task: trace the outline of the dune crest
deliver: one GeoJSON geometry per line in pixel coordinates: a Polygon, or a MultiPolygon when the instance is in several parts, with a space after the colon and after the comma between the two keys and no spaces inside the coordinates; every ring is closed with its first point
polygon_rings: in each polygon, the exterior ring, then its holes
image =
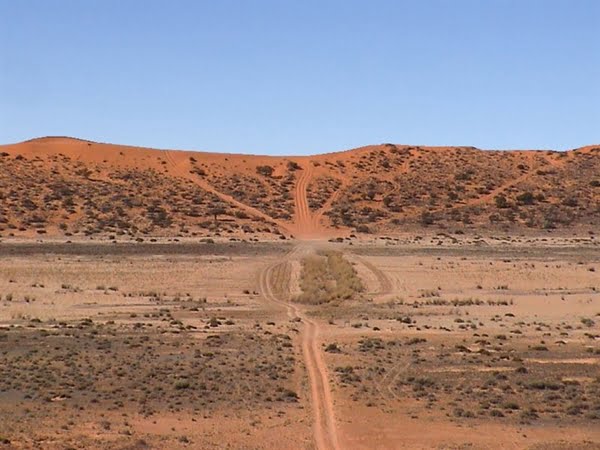
{"type": "Polygon", "coordinates": [[[2,236],[73,235],[109,234],[139,236],[164,235],[271,235],[318,238],[360,233],[388,234],[414,229],[525,229],[542,230],[584,227],[595,230],[600,223],[600,146],[590,146],[565,152],[526,150],[486,151],[468,147],[431,147],[384,144],[313,156],[268,156],[165,150],[99,143],[67,137],[43,137],[20,143],[0,146],[0,232],[2,236]]]}

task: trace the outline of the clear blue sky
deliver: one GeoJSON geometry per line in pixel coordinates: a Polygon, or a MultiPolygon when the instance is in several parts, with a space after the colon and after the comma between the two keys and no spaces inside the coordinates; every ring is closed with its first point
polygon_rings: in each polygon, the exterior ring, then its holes
{"type": "Polygon", "coordinates": [[[167,148],[274,154],[306,154],[346,149],[367,144],[386,142],[433,145],[472,145],[482,148],[543,148],[564,149],[600,143],[600,0],[389,0],[215,0],[207,1],[97,0],[0,0],[0,144],[47,135],[66,135],[107,142],[167,148]]]}

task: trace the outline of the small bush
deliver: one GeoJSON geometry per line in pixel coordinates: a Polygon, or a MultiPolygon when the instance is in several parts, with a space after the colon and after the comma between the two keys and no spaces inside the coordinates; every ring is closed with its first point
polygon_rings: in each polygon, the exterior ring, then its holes
{"type": "Polygon", "coordinates": [[[191,386],[190,385],[189,381],[185,380],[177,380],[174,385],[175,389],[180,390],[187,389],[191,386]]]}
{"type": "Polygon", "coordinates": [[[502,194],[498,194],[494,199],[497,208],[502,209],[508,208],[509,204],[507,198],[502,194]]]}
{"type": "Polygon", "coordinates": [[[339,353],[342,351],[336,343],[332,343],[328,345],[327,345],[325,349],[326,352],[335,353],[339,353]]]}
{"type": "Polygon", "coordinates": [[[257,166],[256,170],[258,174],[262,175],[266,177],[271,177],[274,171],[273,167],[266,165],[260,165],[262,166],[257,166]]]}
{"type": "Polygon", "coordinates": [[[290,171],[294,171],[299,170],[302,168],[294,161],[288,161],[287,165],[287,169],[290,171]]]}

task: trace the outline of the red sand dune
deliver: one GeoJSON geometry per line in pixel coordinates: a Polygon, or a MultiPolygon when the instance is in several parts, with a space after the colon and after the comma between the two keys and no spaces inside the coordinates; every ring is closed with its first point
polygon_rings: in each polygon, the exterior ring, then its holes
{"type": "Polygon", "coordinates": [[[278,234],[284,236],[308,237],[339,236],[353,232],[387,234],[426,227],[452,230],[584,228],[595,231],[600,223],[600,146],[591,146],[565,152],[541,151],[484,151],[469,147],[428,147],[387,144],[369,146],[343,152],[301,157],[280,157],[152,149],[99,143],[64,137],[46,137],[0,147],[0,232],[2,236],[105,234],[139,236],[161,235],[184,236],[278,234]]]}

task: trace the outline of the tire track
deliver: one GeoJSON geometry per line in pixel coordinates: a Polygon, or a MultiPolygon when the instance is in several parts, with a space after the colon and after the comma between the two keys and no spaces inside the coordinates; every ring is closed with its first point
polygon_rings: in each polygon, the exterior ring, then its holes
{"type": "Polygon", "coordinates": [[[383,385],[394,399],[401,402],[401,397],[394,391],[394,387],[397,383],[397,381],[401,374],[407,372],[410,367],[411,367],[412,363],[410,362],[406,363],[400,370],[399,367],[402,363],[400,362],[393,366],[389,373],[392,374],[390,379],[386,380],[383,385]]]}
{"type": "MultiPolygon", "coordinates": [[[[482,205],[494,201],[495,197],[506,192],[508,190],[536,175],[536,170],[544,166],[540,164],[536,164],[536,153],[533,152],[527,155],[529,166],[529,170],[526,172],[497,187],[488,193],[479,197],[467,201],[459,206],[452,207],[454,211],[461,211],[476,206],[482,205]]],[[[405,218],[413,218],[418,217],[421,213],[421,211],[416,211],[405,215],[405,218]]],[[[445,211],[444,207],[431,211],[432,214],[440,213],[445,211]]],[[[542,159],[547,163],[552,164],[547,157],[542,156],[542,159]]]]}
{"type": "Polygon", "coordinates": [[[177,176],[191,181],[202,189],[218,197],[225,202],[235,206],[245,211],[249,214],[263,219],[268,223],[273,223],[283,231],[290,233],[290,226],[272,217],[257,209],[238,200],[233,197],[214,188],[211,184],[192,175],[180,166],[174,159],[170,150],[164,150],[163,153],[167,162],[171,168],[173,173],[177,176]]]}
{"type": "MultiPolygon", "coordinates": [[[[408,370],[412,363],[404,363],[404,361],[399,361],[384,375],[379,383],[377,383],[377,389],[381,395],[386,399],[383,390],[387,390],[391,397],[397,401],[401,400],[394,390],[394,387],[400,375],[408,370]],[[404,367],[400,368],[401,364],[404,367]]],[[[391,279],[380,269],[370,262],[361,257],[356,256],[356,259],[375,275],[378,281],[379,289],[376,294],[377,295],[381,296],[389,294],[393,292],[393,285],[391,279]]]]}
{"type": "Polygon", "coordinates": [[[342,194],[343,190],[347,188],[347,184],[343,183],[340,186],[329,198],[323,205],[323,206],[316,211],[314,217],[314,222],[316,228],[322,225],[321,222],[326,213],[330,211],[333,204],[342,194]]]}
{"type": "Polygon", "coordinates": [[[307,193],[308,185],[312,177],[312,168],[309,161],[302,170],[302,171],[297,181],[294,192],[295,214],[295,219],[297,231],[300,233],[311,233],[315,228],[315,224],[308,204],[307,193]]]}
{"type": "Polygon", "coordinates": [[[378,268],[373,264],[361,257],[355,256],[356,260],[366,267],[369,271],[373,273],[377,279],[379,285],[379,289],[376,294],[381,296],[386,295],[392,293],[393,289],[393,285],[390,279],[382,270],[378,268]]]}
{"type": "Polygon", "coordinates": [[[328,373],[319,344],[319,335],[320,327],[318,322],[306,316],[299,307],[278,297],[273,290],[273,281],[275,276],[283,274],[290,259],[301,257],[308,249],[297,246],[281,261],[271,264],[261,271],[259,275],[259,286],[266,300],[285,308],[290,319],[300,318],[304,324],[302,331],[301,344],[304,362],[308,373],[310,385],[315,445],[318,450],[325,450],[330,449],[341,450],[337,435],[333,402],[328,380],[328,373]]]}

